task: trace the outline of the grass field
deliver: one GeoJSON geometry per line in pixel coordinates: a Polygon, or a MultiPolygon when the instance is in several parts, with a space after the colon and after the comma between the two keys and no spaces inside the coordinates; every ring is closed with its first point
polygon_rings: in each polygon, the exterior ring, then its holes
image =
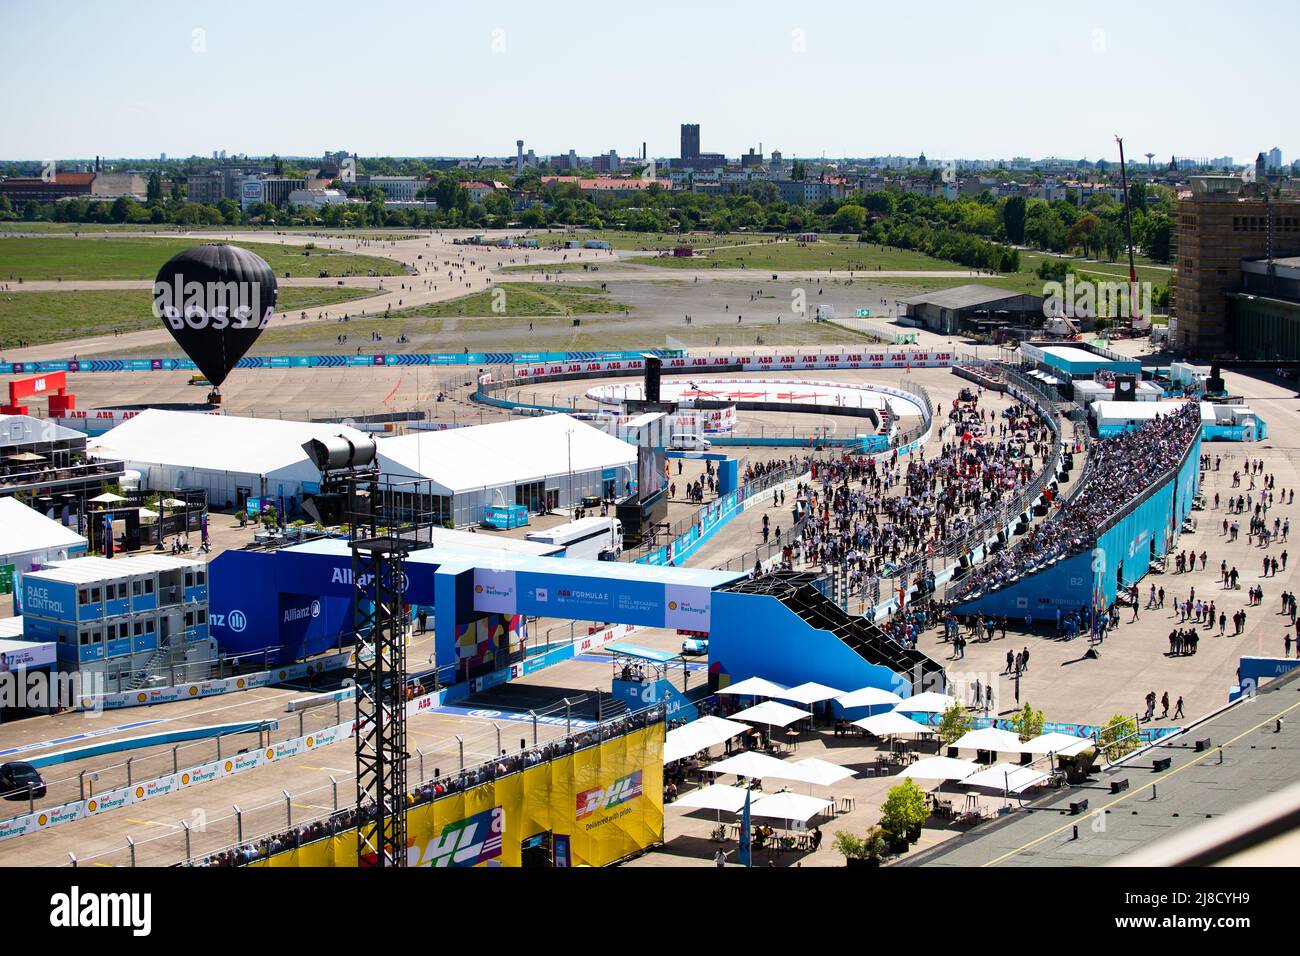
{"type": "MultiPolygon", "coordinates": [[[[383,350],[406,352],[448,352],[467,348],[473,351],[553,351],[630,349],[662,344],[674,347],[752,347],[761,336],[763,346],[867,343],[871,337],[832,323],[747,323],[743,332],[727,325],[678,326],[667,338],[662,330],[649,331],[634,317],[599,315],[584,317],[576,328],[572,318],[558,316],[540,317],[522,322],[499,318],[433,318],[412,316],[384,319],[354,319],[345,325],[329,323],[271,328],[255,344],[253,354],[285,354],[287,346],[322,353],[366,353],[383,350]],[[341,329],[348,337],[346,344],[336,341],[341,329]],[[403,334],[409,341],[400,345],[395,341],[403,334]],[[374,341],[370,333],[378,333],[383,339],[374,341]]],[[[156,346],[148,353],[157,354],[156,346]]]]}
{"type": "MultiPolygon", "coordinates": [[[[48,238],[0,238],[0,278],[6,281],[70,279],[101,280],[152,279],[167,260],[184,249],[204,241],[192,238],[175,239],[124,237],[85,239],[57,236],[48,238]]],[[[243,247],[265,259],[278,276],[315,277],[323,268],[335,276],[365,275],[372,271],[381,275],[405,275],[406,269],[394,260],[321,249],[307,250],[301,247],[266,243],[240,243],[243,247]]]]}
{"type": "MultiPolygon", "coordinates": [[[[0,293],[0,347],[14,347],[19,340],[37,344],[155,328],[160,322],[152,313],[150,296],[146,290],[38,292],[0,293]]],[[[279,321],[287,321],[303,310],[320,308],[373,295],[375,290],[329,287],[281,287],[278,299],[279,321]]]]}
{"type": "Polygon", "coordinates": [[[627,312],[627,305],[609,299],[607,291],[591,286],[551,286],[528,283],[501,283],[492,289],[451,300],[391,311],[388,316],[400,318],[409,316],[432,317],[493,317],[497,318],[520,317],[562,316],[627,312]]]}
{"type": "Polygon", "coordinates": [[[927,256],[922,253],[847,240],[832,239],[803,244],[792,241],[776,241],[760,235],[747,237],[755,244],[714,250],[690,257],[640,256],[626,260],[632,263],[667,268],[692,269],[755,269],[772,272],[793,271],[842,271],[869,272],[877,270],[902,271],[965,271],[968,267],[927,256]]]}
{"type": "Polygon", "coordinates": [[[526,235],[537,240],[540,248],[552,248],[560,246],[567,241],[605,240],[615,249],[634,251],[647,251],[670,250],[677,247],[687,246],[697,249],[732,246],[766,240],[762,234],[738,233],[719,235],[709,232],[675,233],[664,234],[632,232],[609,230],[530,230],[526,235]]]}

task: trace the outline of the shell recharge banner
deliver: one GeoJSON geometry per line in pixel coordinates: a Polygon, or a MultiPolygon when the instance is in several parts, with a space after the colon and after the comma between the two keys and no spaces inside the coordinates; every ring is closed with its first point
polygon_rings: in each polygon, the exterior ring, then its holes
{"type": "MultiPolygon", "coordinates": [[[[470,866],[521,866],[523,841],[550,830],[558,844],[567,837],[570,866],[604,866],[635,853],[663,840],[663,788],[662,757],[665,729],[662,721],[603,743],[407,811],[408,859],[411,866],[465,867],[470,866]]],[[[252,866],[291,867],[353,867],[357,865],[357,837],[353,830],[264,859],[252,866]]]]}

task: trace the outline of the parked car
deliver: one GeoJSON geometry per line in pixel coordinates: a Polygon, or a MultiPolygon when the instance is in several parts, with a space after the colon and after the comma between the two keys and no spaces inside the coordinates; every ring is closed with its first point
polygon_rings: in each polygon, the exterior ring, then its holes
{"type": "Polygon", "coordinates": [[[0,792],[6,800],[27,800],[29,789],[33,797],[40,798],[46,796],[46,785],[39,773],[31,764],[24,762],[11,762],[0,765],[0,792]]]}

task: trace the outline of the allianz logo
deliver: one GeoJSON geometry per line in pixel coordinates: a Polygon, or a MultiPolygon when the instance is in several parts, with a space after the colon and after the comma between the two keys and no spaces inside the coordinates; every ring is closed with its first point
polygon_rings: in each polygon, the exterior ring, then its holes
{"type": "MultiPolygon", "coordinates": [[[[331,575],[331,584],[353,585],[353,576],[351,568],[345,567],[333,567],[331,575]]],[[[373,584],[374,576],[368,573],[362,575],[358,582],[361,587],[366,588],[373,584]]],[[[402,578],[402,587],[400,591],[404,592],[409,589],[409,576],[403,571],[402,578]]]]}
{"type": "Polygon", "coordinates": [[[310,618],[315,618],[320,615],[321,607],[319,600],[313,600],[309,606],[305,607],[287,609],[284,613],[283,619],[283,623],[289,623],[310,618]]]}

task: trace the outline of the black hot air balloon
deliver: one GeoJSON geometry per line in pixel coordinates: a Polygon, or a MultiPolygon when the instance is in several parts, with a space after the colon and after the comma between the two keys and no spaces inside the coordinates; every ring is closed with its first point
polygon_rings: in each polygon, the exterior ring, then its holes
{"type": "Polygon", "coordinates": [[[215,389],[256,341],[274,313],[277,297],[277,282],[271,267],[258,255],[233,245],[207,244],[190,247],[170,259],[158,272],[154,287],[154,312],[215,389]]]}

